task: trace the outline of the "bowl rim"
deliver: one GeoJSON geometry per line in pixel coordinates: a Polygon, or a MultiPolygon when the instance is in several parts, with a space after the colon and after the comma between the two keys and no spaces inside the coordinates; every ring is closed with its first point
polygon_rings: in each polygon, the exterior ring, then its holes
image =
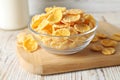
{"type": "Polygon", "coordinates": [[[34,30],[32,28],[30,23],[31,23],[31,20],[30,22],[29,24],[28,22],[28,29],[32,32],[38,35],[40,35],[52,37],[68,37],[81,36],[88,34],[94,31],[98,28],[98,23],[95,19],[96,24],[94,28],[88,31],[81,34],[77,34],[69,36],[57,36],[46,34],[41,33],[34,30]]]}

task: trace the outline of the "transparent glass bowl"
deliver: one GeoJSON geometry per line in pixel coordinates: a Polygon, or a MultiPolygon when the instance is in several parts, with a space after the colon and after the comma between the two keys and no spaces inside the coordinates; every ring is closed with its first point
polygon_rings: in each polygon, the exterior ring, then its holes
{"type": "Polygon", "coordinates": [[[96,30],[98,25],[97,24],[96,22],[96,26],[92,29],[87,32],[80,34],[73,35],[69,36],[54,36],[46,34],[39,33],[35,31],[29,26],[29,30],[31,31],[34,36],[34,37],[38,42],[40,46],[48,52],[50,53],[57,54],[63,54],[63,55],[67,54],[71,54],[76,53],[82,50],[88,45],[89,45],[89,44],[95,35],[96,30]]]}

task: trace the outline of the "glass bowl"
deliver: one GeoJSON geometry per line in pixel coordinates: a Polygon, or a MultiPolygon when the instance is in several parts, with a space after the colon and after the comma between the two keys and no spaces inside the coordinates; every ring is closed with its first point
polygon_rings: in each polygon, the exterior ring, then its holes
{"type": "Polygon", "coordinates": [[[33,30],[30,26],[28,27],[30,31],[31,31],[34,36],[34,37],[37,41],[38,43],[41,47],[42,48],[46,50],[47,52],[55,54],[64,55],[69,54],[73,54],[78,52],[82,50],[89,45],[89,44],[95,35],[96,30],[98,25],[97,26],[97,22],[96,21],[96,26],[90,30],[84,33],[80,34],[73,35],[69,36],[56,36],[45,34],[39,33],[33,30]]]}

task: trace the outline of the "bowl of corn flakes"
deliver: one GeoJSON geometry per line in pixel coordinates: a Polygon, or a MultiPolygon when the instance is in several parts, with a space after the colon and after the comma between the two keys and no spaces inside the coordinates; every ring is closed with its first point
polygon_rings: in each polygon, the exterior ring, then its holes
{"type": "Polygon", "coordinates": [[[85,13],[83,10],[77,9],[67,9],[64,7],[47,7],[49,8],[45,8],[45,13],[39,14],[41,15],[36,15],[32,17],[29,27],[29,29],[32,33],[33,34],[35,39],[36,39],[40,46],[48,52],[56,54],[72,54],[80,51],[84,49],[90,43],[94,36],[97,28],[97,24],[96,21],[92,15],[90,14],[85,13]]]}

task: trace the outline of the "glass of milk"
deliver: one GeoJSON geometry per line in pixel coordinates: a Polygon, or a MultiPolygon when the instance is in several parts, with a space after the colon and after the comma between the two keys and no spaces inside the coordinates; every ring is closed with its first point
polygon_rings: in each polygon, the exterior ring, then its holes
{"type": "Polygon", "coordinates": [[[21,28],[27,27],[27,26],[29,19],[28,3],[28,1],[26,0],[0,0],[0,27],[1,29],[10,30],[23,29],[21,28]]]}

